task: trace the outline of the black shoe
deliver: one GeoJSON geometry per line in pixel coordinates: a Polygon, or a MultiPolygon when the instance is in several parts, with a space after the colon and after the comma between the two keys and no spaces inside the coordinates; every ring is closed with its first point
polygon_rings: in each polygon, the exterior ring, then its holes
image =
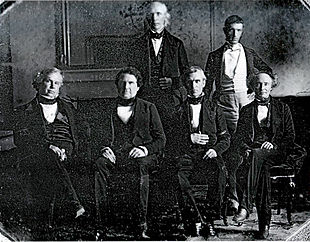
{"type": "Polygon", "coordinates": [[[259,229],[259,233],[258,235],[259,239],[265,239],[263,240],[267,239],[268,235],[269,237],[269,230],[270,226],[268,225],[261,225],[263,226],[258,226],[260,227],[259,229]]]}
{"type": "Polygon", "coordinates": [[[212,222],[207,222],[209,223],[203,223],[202,226],[201,233],[200,235],[206,238],[209,237],[215,237],[217,235],[213,224],[212,222]]]}
{"type": "Polygon", "coordinates": [[[143,224],[142,222],[139,226],[140,234],[139,233],[138,237],[144,240],[150,239],[150,238],[147,234],[148,226],[147,228],[147,224],[145,221],[143,224]]]}
{"type": "Polygon", "coordinates": [[[247,209],[241,208],[239,212],[233,217],[233,221],[237,222],[238,223],[244,222],[248,217],[248,214],[246,210],[247,209]]]}

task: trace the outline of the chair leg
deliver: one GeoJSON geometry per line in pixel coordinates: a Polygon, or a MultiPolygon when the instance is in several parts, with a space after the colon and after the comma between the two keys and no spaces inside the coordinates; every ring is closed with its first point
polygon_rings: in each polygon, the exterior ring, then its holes
{"type": "Polygon", "coordinates": [[[279,188],[281,187],[281,183],[279,187],[279,184],[277,184],[278,188],[277,186],[277,194],[278,192],[277,197],[277,201],[278,199],[277,204],[277,215],[280,215],[281,203],[281,191],[280,193],[279,188]]]}
{"type": "Polygon", "coordinates": [[[290,181],[288,187],[288,192],[287,209],[287,219],[289,224],[292,224],[291,219],[292,207],[292,203],[294,190],[295,184],[290,177],[290,181]]]}

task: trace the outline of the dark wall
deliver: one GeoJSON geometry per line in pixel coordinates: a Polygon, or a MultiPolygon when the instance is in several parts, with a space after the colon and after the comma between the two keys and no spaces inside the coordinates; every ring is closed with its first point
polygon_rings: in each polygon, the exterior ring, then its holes
{"type": "MultiPolygon", "coordinates": [[[[281,82],[280,86],[272,94],[276,96],[297,95],[309,95],[310,87],[309,80],[310,70],[309,65],[310,43],[310,13],[297,1],[250,1],[238,0],[214,1],[209,0],[205,1],[167,1],[167,5],[172,17],[171,24],[168,28],[171,32],[183,40],[188,53],[190,63],[204,66],[209,52],[225,43],[222,29],[225,18],[232,14],[237,14],[245,19],[245,31],[242,42],[246,45],[255,49],[275,70],[278,74],[281,82]]],[[[61,54],[56,55],[55,34],[60,23],[55,21],[55,14],[61,14],[61,12],[56,12],[55,3],[51,1],[25,1],[18,4],[7,14],[1,18],[8,18],[11,45],[14,100],[14,105],[26,102],[32,98],[34,92],[31,86],[31,81],[34,73],[42,69],[56,64],[56,56],[61,54]]],[[[145,1],[69,1],[68,16],[71,57],[72,64],[82,64],[87,62],[85,39],[88,36],[122,35],[135,34],[143,32],[144,13],[146,6],[145,1]]],[[[74,93],[87,92],[87,88],[74,93]]],[[[111,86],[107,84],[107,88],[113,92],[111,86]]],[[[61,5],[61,0],[56,3],[61,5]]],[[[1,31],[1,35],[6,34],[1,31]]],[[[104,93],[112,93],[108,91],[104,93]]]]}

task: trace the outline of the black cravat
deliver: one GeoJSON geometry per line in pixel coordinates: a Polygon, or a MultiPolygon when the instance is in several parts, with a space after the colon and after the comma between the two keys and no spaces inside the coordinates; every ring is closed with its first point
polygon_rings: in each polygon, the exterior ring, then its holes
{"type": "Polygon", "coordinates": [[[203,96],[195,97],[188,96],[187,99],[189,103],[190,104],[194,104],[195,105],[201,103],[203,96]]]}
{"type": "Polygon", "coordinates": [[[44,97],[40,95],[38,95],[38,99],[39,103],[44,104],[46,104],[51,105],[56,103],[57,102],[57,98],[53,99],[49,99],[44,97]]]}
{"type": "Polygon", "coordinates": [[[160,33],[150,31],[150,37],[154,39],[159,39],[163,37],[164,31],[163,31],[160,33]]]}
{"type": "Polygon", "coordinates": [[[262,106],[268,106],[269,102],[270,102],[270,98],[269,98],[265,100],[261,100],[257,99],[256,100],[257,105],[262,106]]]}
{"type": "Polygon", "coordinates": [[[136,101],[135,97],[130,99],[123,99],[119,97],[117,99],[117,104],[121,105],[122,106],[130,106],[134,105],[135,101],[136,101]]]}

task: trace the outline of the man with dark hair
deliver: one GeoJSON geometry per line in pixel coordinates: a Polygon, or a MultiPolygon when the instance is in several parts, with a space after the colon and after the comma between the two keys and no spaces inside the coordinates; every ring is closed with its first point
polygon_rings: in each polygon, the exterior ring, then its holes
{"type": "Polygon", "coordinates": [[[72,204],[74,217],[78,217],[84,213],[85,209],[81,204],[72,183],[66,167],[72,168],[73,157],[78,154],[78,133],[76,121],[77,117],[74,106],[70,103],[59,97],[60,88],[63,84],[63,77],[61,72],[57,67],[43,70],[36,75],[32,83],[37,92],[36,97],[30,102],[17,108],[16,117],[16,121],[14,129],[14,141],[18,148],[20,157],[20,171],[26,174],[24,183],[29,185],[31,190],[38,199],[43,199],[43,204],[47,201],[51,202],[53,198],[54,192],[64,186],[68,189],[69,198],[72,204]]]}
{"type": "Polygon", "coordinates": [[[195,220],[199,228],[202,224],[202,230],[207,233],[199,235],[211,236],[215,236],[213,221],[219,218],[225,184],[226,170],[221,154],[228,149],[230,142],[230,135],[227,130],[225,120],[221,110],[216,103],[211,101],[204,95],[203,90],[207,81],[203,70],[197,66],[192,66],[185,72],[184,77],[185,86],[188,94],[185,101],[177,108],[177,119],[174,123],[179,131],[179,135],[175,137],[179,143],[178,158],[178,175],[180,187],[183,195],[178,197],[185,230],[188,235],[196,235],[197,231],[193,230],[191,226],[191,221],[195,220]],[[200,185],[207,185],[207,194],[202,194],[207,198],[204,202],[204,208],[200,208],[194,196],[191,184],[200,185]],[[194,216],[190,211],[195,210],[194,216]],[[206,209],[205,213],[201,212],[206,209]]]}
{"type": "MultiPolygon", "coordinates": [[[[232,15],[226,19],[223,30],[226,37],[226,43],[218,49],[210,53],[208,57],[205,69],[207,74],[208,82],[205,90],[207,95],[212,95],[214,99],[223,110],[229,132],[232,136],[236,129],[240,109],[247,104],[253,101],[253,91],[249,84],[249,79],[253,74],[254,67],[260,71],[272,72],[271,68],[258,56],[254,50],[246,47],[239,42],[244,32],[244,22],[242,18],[236,15],[232,15]],[[215,82],[215,90],[213,90],[213,85],[215,82]]],[[[230,186],[230,192],[229,196],[231,200],[233,209],[237,209],[239,204],[236,190],[235,175],[233,170],[234,162],[230,164],[229,160],[225,158],[225,157],[230,155],[225,153],[224,157],[227,163],[229,173],[230,173],[228,182],[230,186]]]]}
{"type": "Polygon", "coordinates": [[[138,235],[147,238],[146,234],[147,228],[147,214],[149,187],[149,169],[153,167],[157,162],[157,157],[163,150],[166,140],[159,115],[154,104],[148,102],[136,97],[137,93],[142,85],[142,80],[140,72],[132,67],[128,67],[121,70],[117,75],[115,82],[118,92],[118,97],[106,106],[103,113],[102,106],[99,105],[100,110],[97,110],[98,117],[94,112],[91,121],[91,139],[93,143],[92,148],[93,157],[97,168],[95,175],[96,205],[98,214],[100,221],[102,218],[106,221],[108,208],[109,190],[114,188],[108,186],[110,180],[115,177],[115,173],[129,173],[136,169],[140,175],[137,189],[140,193],[139,222],[140,229],[138,235]]]}
{"type": "Polygon", "coordinates": [[[265,240],[269,233],[269,229],[271,217],[271,198],[270,175],[269,170],[272,165],[279,165],[285,161],[290,149],[294,146],[295,131],[291,113],[288,105],[280,102],[271,97],[270,92],[277,82],[273,74],[265,72],[260,72],[253,80],[253,87],[255,90],[255,100],[251,103],[245,106],[241,111],[234,140],[234,145],[239,155],[243,157],[243,163],[241,169],[248,169],[248,180],[241,187],[243,191],[243,198],[240,206],[241,208],[239,212],[233,219],[237,222],[241,222],[245,220],[255,199],[259,223],[260,238],[265,240]]]}
{"type": "MultiPolygon", "coordinates": [[[[170,22],[170,16],[166,4],[159,2],[151,2],[146,16],[147,22],[149,28],[145,34],[137,40],[133,47],[131,59],[131,64],[139,69],[143,75],[144,85],[139,92],[138,96],[155,104],[161,117],[165,133],[168,141],[165,154],[168,159],[174,152],[174,147],[178,145],[173,143],[174,139],[173,122],[172,122],[175,105],[179,103],[180,93],[179,89],[181,85],[180,77],[184,72],[185,68],[189,66],[186,51],[183,42],[178,38],[169,33],[166,28],[170,22]],[[172,94],[178,93],[177,96],[172,94]]],[[[185,91],[183,87],[182,91],[185,91]]]]}

